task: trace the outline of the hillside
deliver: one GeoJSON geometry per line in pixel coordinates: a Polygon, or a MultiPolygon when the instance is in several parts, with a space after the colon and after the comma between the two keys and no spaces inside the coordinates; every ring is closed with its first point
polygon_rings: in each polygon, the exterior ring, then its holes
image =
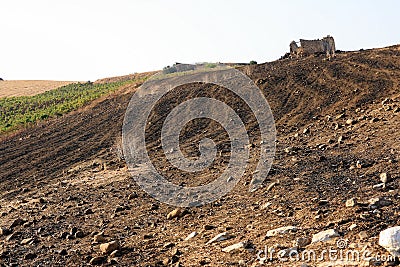
{"type": "MultiPolygon", "coordinates": [[[[276,250],[293,248],[293,242],[302,237],[306,240],[321,231],[335,229],[340,237],[346,239],[350,248],[369,251],[374,255],[388,254],[378,243],[379,232],[389,227],[400,225],[400,199],[399,195],[400,159],[400,45],[385,48],[341,53],[331,61],[318,57],[282,60],[240,68],[262,89],[274,114],[277,133],[277,148],[274,163],[262,189],[252,193],[248,192],[248,183],[256,163],[260,141],[256,123],[247,112],[243,111],[251,141],[254,145],[249,170],[231,193],[212,204],[188,209],[183,217],[170,220],[165,216],[175,208],[158,202],[140,189],[128,173],[121,151],[121,129],[125,110],[131,97],[140,84],[127,84],[111,94],[96,100],[83,108],[60,117],[44,121],[34,127],[1,137],[0,146],[0,226],[4,230],[0,237],[0,266],[86,266],[90,263],[111,266],[260,266],[256,253],[267,246],[276,250]],[[122,247],[112,256],[103,256],[98,243],[117,240],[122,247]],[[268,231],[282,226],[295,226],[297,230],[266,237],[268,231]],[[246,247],[226,253],[222,249],[243,241],[246,247]],[[207,244],[210,239],[223,232],[230,236],[226,240],[207,244]],[[389,178],[385,185],[380,185],[380,173],[387,173],[389,178]],[[191,232],[197,232],[197,236],[184,240],[191,232]],[[346,205],[346,201],[353,198],[355,205],[346,205]]],[[[227,166],[224,158],[219,158],[213,166],[195,178],[172,172],[158,144],[157,130],[149,133],[151,156],[161,172],[168,174],[169,179],[178,183],[206,182],[212,179],[227,166]]],[[[173,91],[162,101],[166,104],[201,95],[219,98],[232,107],[237,101],[236,97],[216,86],[191,84],[173,91]]],[[[206,127],[196,124],[181,137],[182,145],[189,155],[199,152],[192,146],[204,137],[211,137],[220,145],[228,138],[221,128],[207,122],[206,127]]],[[[335,237],[332,241],[300,245],[301,248],[321,250],[335,245],[339,237],[335,237]]],[[[302,262],[281,262],[275,254],[272,260],[265,262],[264,266],[301,266],[302,262]]],[[[158,128],[160,119],[166,116],[160,108],[151,121],[158,128]]],[[[334,266],[358,266],[364,264],[374,264],[370,262],[346,262],[334,266]]],[[[308,266],[333,266],[324,261],[308,262],[308,266]]]]}
{"type": "Polygon", "coordinates": [[[25,96],[31,96],[63,86],[73,83],[73,81],[62,81],[40,80],[5,80],[0,82],[0,97],[25,96]]]}

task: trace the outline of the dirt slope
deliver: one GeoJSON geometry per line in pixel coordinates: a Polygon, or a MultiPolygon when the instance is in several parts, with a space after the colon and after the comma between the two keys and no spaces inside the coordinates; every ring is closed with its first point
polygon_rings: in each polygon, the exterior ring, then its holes
{"type": "MultiPolygon", "coordinates": [[[[250,179],[251,169],[257,162],[259,136],[254,118],[243,108],[243,113],[251,140],[255,146],[248,171],[233,192],[213,204],[189,209],[183,218],[167,220],[166,216],[173,208],[158,202],[142,191],[128,174],[122,158],[120,143],[121,128],[124,112],[136,86],[127,86],[111,96],[100,99],[84,109],[3,138],[0,144],[0,215],[1,227],[10,229],[10,233],[0,236],[0,265],[37,266],[86,266],[95,257],[99,264],[126,266],[240,266],[260,266],[256,254],[265,247],[284,248],[293,247],[293,241],[300,237],[309,237],[318,232],[334,228],[354,248],[366,248],[373,253],[386,253],[376,244],[380,230],[400,224],[399,197],[400,153],[400,45],[386,48],[338,54],[334,60],[328,62],[321,57],[312,57],[295,60],[284,60],[246,67],[242,69],[263,91],[275,116],[277,132],[277,150],[274,164],[263,188],[253,193],[247,192],[247,184],[250,179]],[[101,253],[98,243],[94,243],[93,236],[102,232],[106,241],[118,240],[122,247],[113,260],[101,253]],[[298,231],[267,238],[266,232],[282,226],[296,226],[298,231]],[[247,248],[228,253],[220,249],[242,241],[247,243],[247,248]],[[226,231],[232,238],[212,244],[206,244],[213,236],[226,231]],[[373,186],[380,183],[379,176],[384,171],[392,177],[384,188],[373,186]],[[385,197],[385,205],[373,207],[367,201],[374,197],[385,197]],[[345,201],[353,197],[359,202],[353,207],[345,207],[345,201]],[[199,233],[187,242],[183,239],[194,231],[199,233]],[[357,225],[353,230],[348,229],[353,223],[357,225]]],[[[224,154],[215,161],[216,165],[194,177],[172,173],[158,145],[157,130],[159,120],[163,118],[166,105],[195,96],[204,95],[219,98],[231,106],[241,101],[216,87],[191,85],[173,91],[156,110],[152,118],[155,128],[147,136],[154,160],[159,169],[175,182],[191,183],[194,179],[200,183],[212,180],[226,165],[224,154]]],[[[222,129],[207,121],[183,132],[182,146],[189,155],[196,155],[195,142],[206,136],[211,137],[223,147],[227,138],[222,129]],[[204,134],[204,129],[213,129],[204,134]]],[[[271,261],[264,262],[266,266],[300,266],[302,262],[281,263],[275,254],[271,261]]],[[[307,245],[307,249],[321,249],[335,245],[337,238],[330,242],[307,245]]],[[[320,262],[308,262],[308,266],[330,266],[320,262]]],[[[351,266],[362,265],[358,262],[351,266]]]]}

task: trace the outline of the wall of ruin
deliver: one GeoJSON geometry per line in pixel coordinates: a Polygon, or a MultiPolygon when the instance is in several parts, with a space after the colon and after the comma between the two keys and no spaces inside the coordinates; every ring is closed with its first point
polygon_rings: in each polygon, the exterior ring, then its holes
{"type": "Polygon", "coordinates": [[[317,53],[326,53],[327,57],[334,56],[335,54],[335,43],[333,37],[329,36],[325,37],[321,40],[310,40],[300,39],[300,47],[297,46],[296,42],[292,41],[290,44],[290,54],[293,56],[297,56],[295,57],[306,55],[311,55],[317,53]]]}
{"type": "Polygon", "coordinates": [[[324,44],[322,40],[308,40],[300,39],[300,43],[302,48],[303,48],[303,53],[309,55],[316,53],[324,52],[325,51],[324,44]]]}

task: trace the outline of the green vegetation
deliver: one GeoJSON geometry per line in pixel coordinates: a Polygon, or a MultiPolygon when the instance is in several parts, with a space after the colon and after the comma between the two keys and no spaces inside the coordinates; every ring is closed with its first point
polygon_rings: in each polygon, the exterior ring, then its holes
{"type": "Polygon", "coordinates": [[[216,63],[212,63],[206,62],[208,63],[204,63],[205,68],[213,68],[217,67],[217,64],[216,63]]]}
{"type": "MultiPolygon", "coordinates": [[[[186,72],[191,71],[195,69],[195,67],[192,68],[188,67],[179,68],[179,66],[186,65],[184,66],[189,66],[192,64],[186,64],[176,63],[172,66],[168,66],[164,67],[162,73],[166,75],[178,72],[186,72]]],[[[192,66],[196,66],[199,67],[201,66],[206,69],[212,69],[218,67],[218,63],[204,62],[200,63],[197,63],[192,66]]]]}
{"type": "Polygon", "coordinates": [[[252,65],[256,65],[257,63],[257,61],[251,60],[249,64],[252,65]]]}
{"type": "Polygon", "coordinates": [[[33,96],[10,97],[0,98],[0,133],[2,133],[13,130],[20,126],[46,119],[50,117],[60,116],[78,108],[95,99],[101,96],[115,91],[123,85],[134,82],[134,80],[129,81],[105,83],[103,84],[94,84],[90,82],[84,83],[77,83],[71,84],[33,96]]]}

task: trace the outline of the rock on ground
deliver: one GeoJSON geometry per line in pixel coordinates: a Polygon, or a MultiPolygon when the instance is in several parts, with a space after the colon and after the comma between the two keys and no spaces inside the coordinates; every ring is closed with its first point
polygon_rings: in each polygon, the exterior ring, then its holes
{"type": "Polygon", "coordinates": [[[275,236],[279,234],[285,234],[290,231],[296,231],[299,229],[295,226],[284,226],[286,227],[282,227],[274,229],[268,231],[266,235],[267,237],[271,237],[275,236]]]}
{"type": "Polygon", "coordinates": [[[399,257],[400,255],[400,226],[395,226],[397,227],[392,227],[380,232],[379,239],[379,245],[383,247],[395,257],[399,257]]]}
{"type": "Polygon", "coordinates": [[[221,233],[215,236],[215,237],[211,239],[206,243],[207,245],[212,244],[212,243],[221,241],[226,240],[232,237],[226,232],[222,232],[224,233],[221,233]]]}
{"type": "Polygon", "coordinates": [[[114,251],[119,249],[120,247],[119,243],[116,241],[110,241],[112,242],[105,243],[100,245],[100,249],[103,253],[108,254],[114,251]]]}
{"type": "Polygon", "coordinates": [[[328,230],[322,231],[318,233],[313,235],[311,243],[324,242],[329,240],[335,237],[338,237],[339,235],[335,229],[330,229],[328,230]]]}
{"type": "Polygon", "coordinates": [[[224,252],[230,253],[229,252],[243,248],[247,245],[246,244],[245,242],[240,242],[229,246],[222,249],[223,253],[224,252]]]}

